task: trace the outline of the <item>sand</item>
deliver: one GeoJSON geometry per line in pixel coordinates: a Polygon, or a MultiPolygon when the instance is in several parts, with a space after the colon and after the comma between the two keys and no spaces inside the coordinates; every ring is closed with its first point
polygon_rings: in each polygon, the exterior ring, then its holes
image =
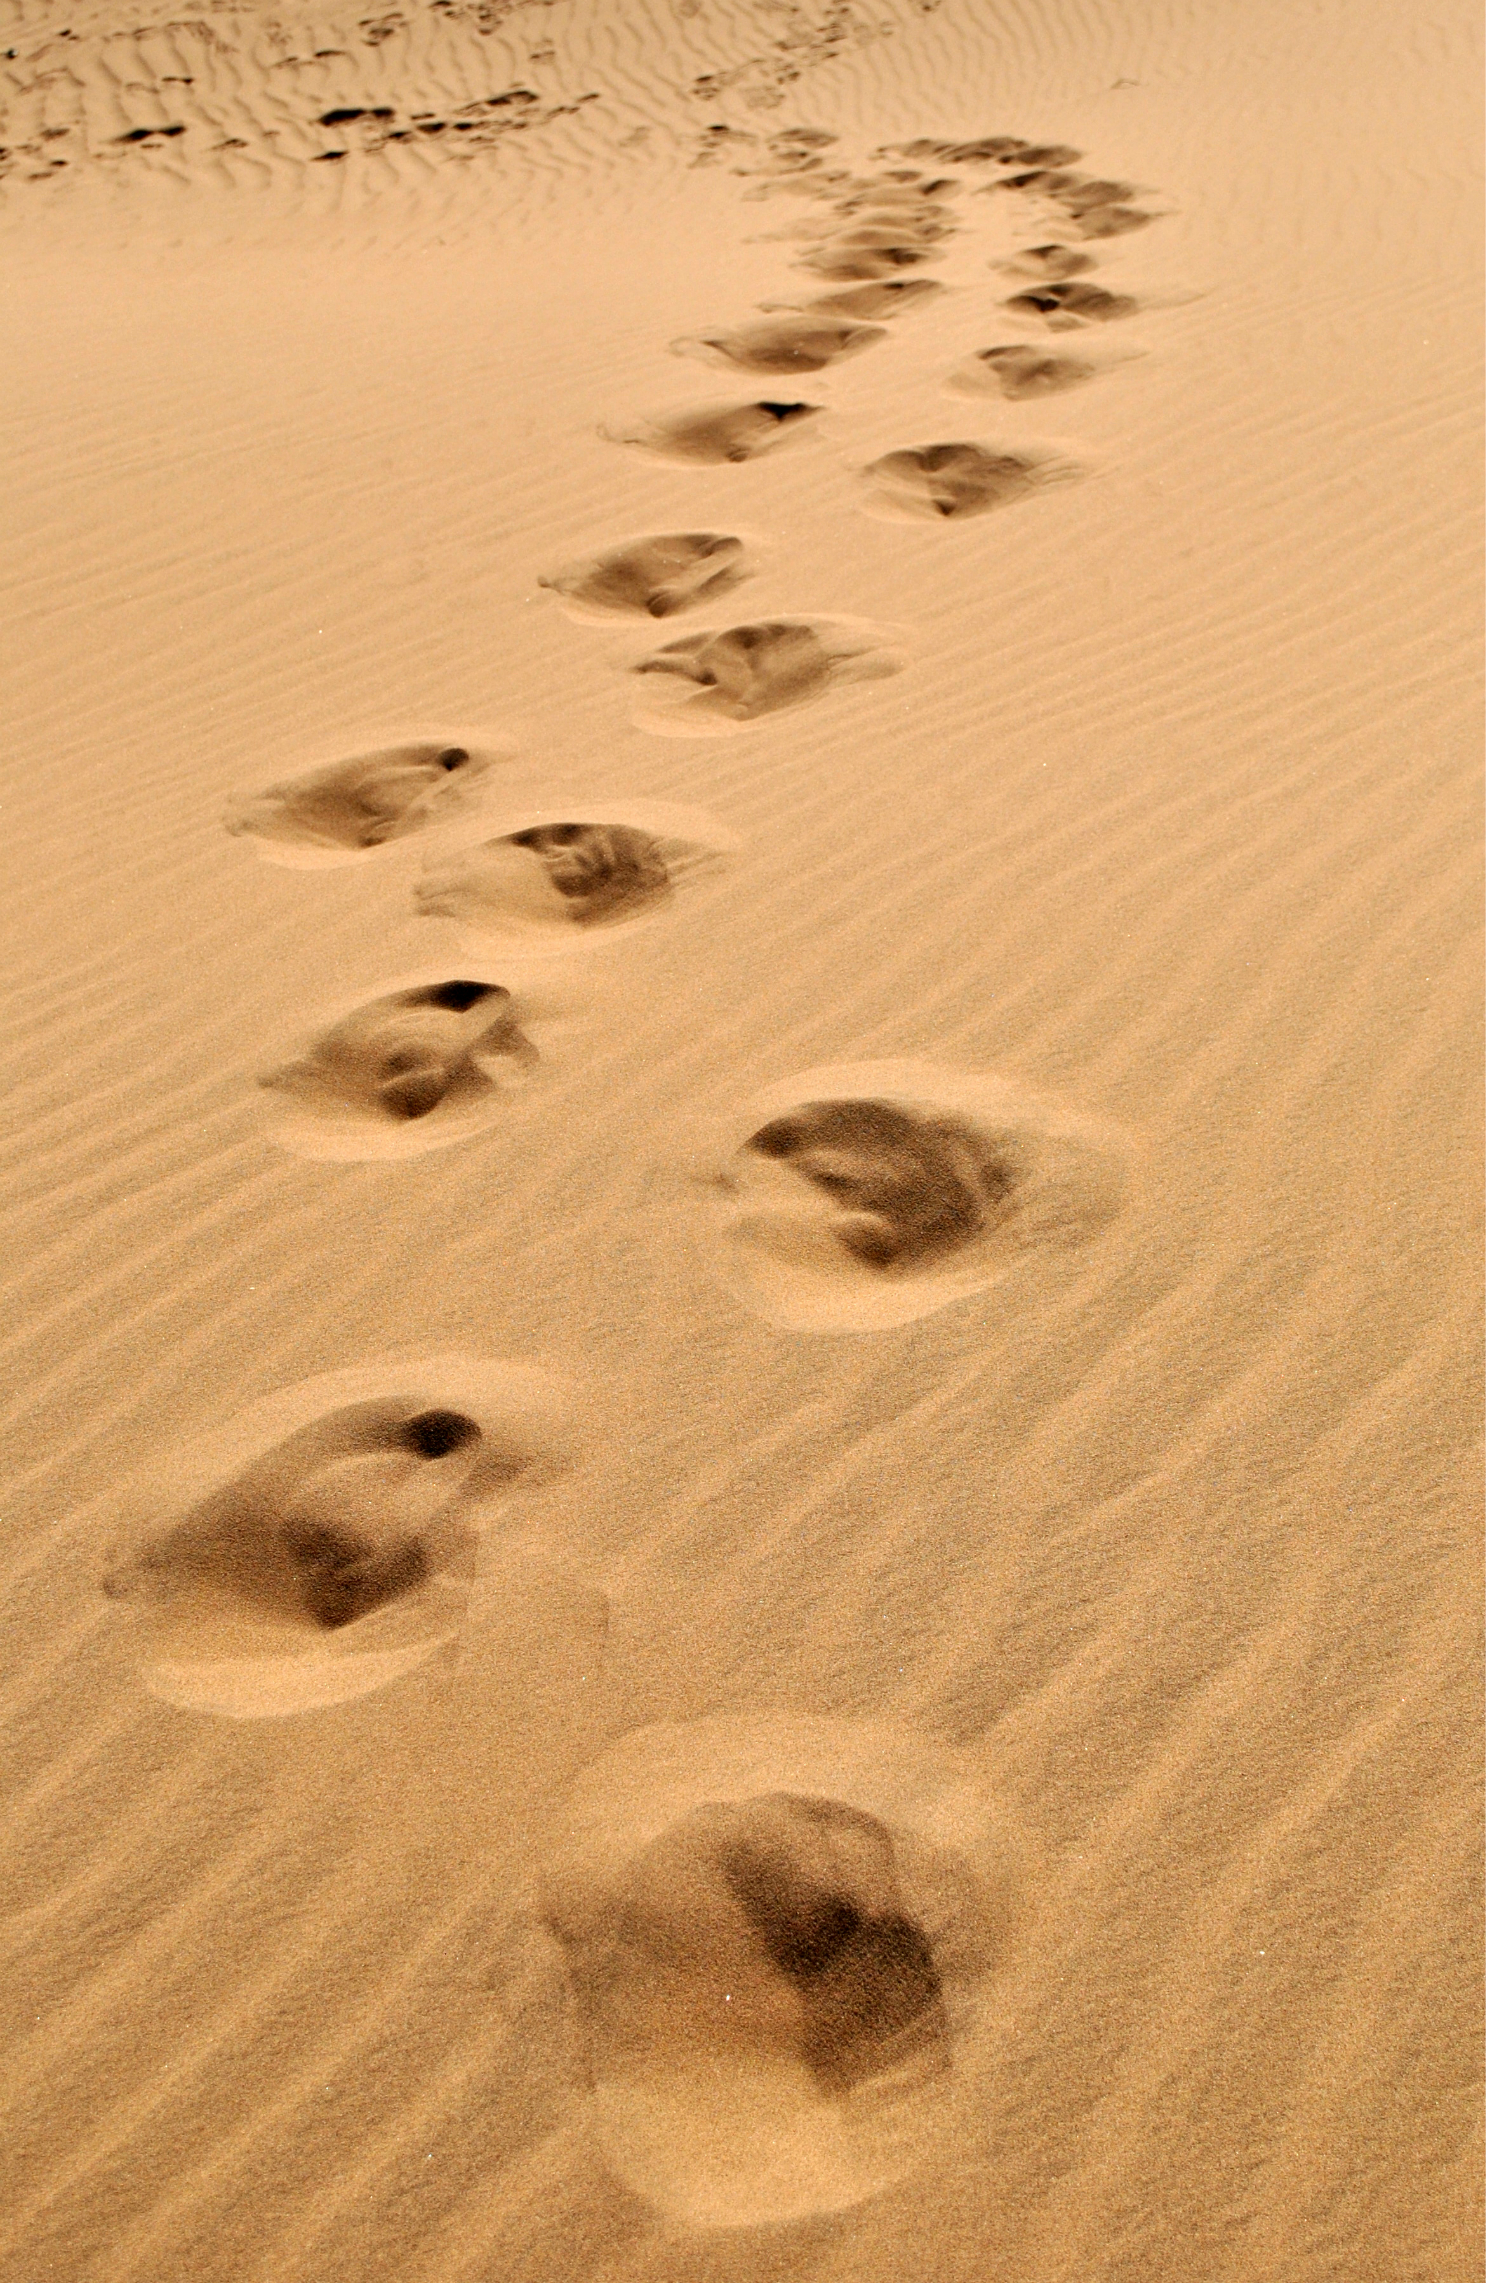
{"type": "Polygon", "coordinates": [[[1476,399],[1467,11],[1218,0],[514,0],[350,12],[18,3],[4,41],[7,1023],[6,1859],[3,2275],[16,2278],[1478,2278],[1476,399]],[[913,1071],[896,1171],[791,1132],[766,1161],[748,1133],[841,1066],[913,1071]],[[1046,1136],[1103,1136],[1121,1181],[1109,1214],[1008,1217],[1046,1136]],[[297,844],[222,829],[244,797],[368,754],[297,844]],[[352,1016],[330,1107],[259,1083],[352,1016]],[[1023,190],[982,190],[1014,166],[881,149],[1000,136],[1045,148],[1023,190]],[[497,839],[479,928],[416,899],[497,839]],[[563,1388],[540,1466],[493,1395],[563,1388]],[[595,848],[628,866],[584,905],[595,848]]]}

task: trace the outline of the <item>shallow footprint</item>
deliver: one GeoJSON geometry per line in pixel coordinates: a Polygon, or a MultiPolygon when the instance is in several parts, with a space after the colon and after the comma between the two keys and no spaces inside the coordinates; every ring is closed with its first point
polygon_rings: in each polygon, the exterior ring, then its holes
{"type": "Polygon", "coordinates": [[[662,457],[687,463],[739,463],[751,460],[799,433],[804,423],[821,411],[821,407],[801,402],[758,400],[748,403],[698,407],[644,419],[626,431],[599,429],[605,439],[651,451],[662,457]]]}
{"type": "Polygon", "coordinates": [[[395,841],[423,831],[482,794],[490,770],[512,753],[508,742],[486,740],[482,743],[432,739],[395,744],[339,760],[270,786],[233,804],[223,818],[227,832],[250,837],[265,860],[300,868],[316,868],[365,860],[395,841]]]}
{"type": "Polygon", "coordinates": [[[643,1730],[620,1742],[585,1775],[568,1805],[543,1878],[546,1923],[560,1946],[587,2039],[596,2135],[614,2172],[663,2211],[696,2227],[740,2226],[843,2210],[907,2175],[955,2133],[966,2093],[962,2064],[990,1980],[1006,1963],[1027,1873],[1026,1844],[957,1758],[888,1725],[770,1717],[643,1730]]]}
{"type": "Polygon", "coordinates": [[[659,619],[679,614],[705,599],[715,600],[751,576],[755,565],[743,539],[710,531],[646,536],[575,561],[539,579],[538,584],[556,593],[575,617],[606,621],[616,616],[648,616],[659,619]]]}
{"type": "Polygon", "coordinates": [[[1008,260],[998,262],[991,266],[1009,274],[1041,280],[1060,280],[1080,275],[1095,267],[1095,258],[1073,247],[1060,243],[1048,243],[1023,250],[1008,260]]]}
{"type": "Polygon", "coordinates": [[[690,893],[740,840],[706,813],[663,802],[638,801],[616,804],[573,803],[565,810],[518,810],[480,820],[478,843],[455,847],[428,865],[412,894],[421,915],[454,920],[466,942],[484,950],[510,945],[531,953],[580,950],[663,915],[679,895],[690,893]]]}
{"type": "Polygon", "coordinates": [[[937,296],[946,290],[939,280],[923,279],[886,279],[811,297],[802,303],[775,301],[759,304],[765,310],[794,308],[858,318],[890,318],[937,296]]]}
{"type": "Polygon", "coordinates": [[[867,512],[892,521],[965,520],[1011,504],[1052,482],[1066,480],[1080,471],[1054,452],[1026,447],[1006,451],[975,442],[955,442],[899,449],[881,456],[861,471],[868,490],[867,512]]]}
{"type": "Polygon", "coordinates": [[[679,339],[671,344],[673,351],[716,364],[765,373],[818,371],[859,353],[887,336],[880,326],[802,319],[741,327],[734,332],[679,339]]]}
{"type": "Polygon", "coordinates": [[[182,1708],[247,1719],[301,1712],[361,1697],[415,1669],[458,1633],[469,1600],[481,1535],[507,1514],[512,1497],[572,1464],[571,1389],[536,1367],[460,1355],[382,1361],[317,1377],[256,1404],[224,1428],[194,1441],[119,1495],[111,1521],[115,1547],[103,1590],[134,1617],[145,1686],[182,1708]]]}
{"type": "Polygon", "coordinates": [[[1135,297],[1113,293],[1079,279],[1033,287],[1010,298],[1004,306],[1021,315],[1043,317],[1051,330],[1066,330],[1088,322],[1107,322],[1135,314],[1142,305],[1135,297]]]}
{"type": "Polygon", "coordinates": [[[793,618],[759,622],[691,636],[664,647],[633,668],[639,674],[674,677],[698,687],[677,693],[675,703],[646,708],[637,718],[643,726],[681,734],[707,734],[743,727],[763,717],[819,697],[837,681],[891,676],[905,663],[886,631],[864,622],[838,618],[793,618]]]}
{"type": "Polygon", "coordinates": [[[891,279],[897,272],[925,261],[936,253],[932,242],[912,238],[908,233],[879,230],[866,234],[856,233],[851,243],[841,241],[825,244],[801,257],[796,265],[824,278],[846,282],[891,279]]]}
{"type": "Polygon", "coordinates": [[[539,1000],[490,979],[436,973],[417,977],[349,1009],[313,1037],[295,1058],[261,1075],[259,1083],[275,1105],[271,1138],[301,1155],[342,1161],[414,1154],[463,1138],[497,1117],[511,1097],[539,1079],[542,1055],[527,1030],[557,1012],[551,1000],[539,1000]]]}
{"type": "Polygon", "coordinates": [[[1031,400],[1080,386],[1142,352],[1129,350],[1124,357],[1073,355],[1023,343],[1011,343],[982,349],[948,376],[945,385],[958,394],[999,396],[1014,401],[1031,400]]]}
{"type": "Polygon", "coordinates": [[[1076,1251],[1101,1233],[1120,1212],[1128,1186],[1130,1149],[1123,1137],[1009,1081],[928,1064],[898,1061],[824,1067],[772,1089],[739,1116],[741,1135],[710,1183],[727,1281],[747,1304],[777,1328],[815,1331],[867,1331],[905,1323],[986,1288],[1031,1253],[1054,1257],[1076,1251]]]}

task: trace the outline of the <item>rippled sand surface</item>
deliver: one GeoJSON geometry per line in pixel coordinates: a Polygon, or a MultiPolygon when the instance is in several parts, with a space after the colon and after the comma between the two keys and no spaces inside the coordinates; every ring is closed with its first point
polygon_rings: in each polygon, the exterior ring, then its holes
{"type": "Polygon", "coordinates": [[[1471,2279],[1479,2265],[1478,1050],[1473,24],[1463,9],[1183,0],[404,0],[384,10],[11,4],[0,59],[6,358],[6,1239],[4,2276],[20,2279],[1471,2279]],[[748,1137],[864,1065],[921,1121],[964,1196],[912,1221],[857,1191],[845,1225],[748,1137]],[[1093,1135],[1121,1178],[1096,1215],[1022,1212],[1057,1137],[1093,1135]],[[307,839],[222,830],[247,801],[347,760],[307,839]],[[289,1148],[260,1081],[294,1055],[341,1091],[289,1148]],[[482,935],[427,889],[479,854],[482,935]],[[1002,135],[1035,155],[1016,163],[932,151],[1002,135]]]}

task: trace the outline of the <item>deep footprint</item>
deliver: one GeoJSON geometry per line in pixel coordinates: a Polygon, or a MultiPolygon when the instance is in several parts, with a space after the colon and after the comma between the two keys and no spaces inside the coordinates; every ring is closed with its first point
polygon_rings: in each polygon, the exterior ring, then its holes
{"type": "Polygon", "coordinates": [[[671,643],[636,666],[637,674],[672,676],[697,686],[697,692],[666,712],[665,721],[682,727],[688,719],[702,726],[741,725],[820,696],[834,680],[891,675],[902,663],[875,631],[843,620],[784,619],[737,626],[715,633],[702,633],[671,643]]]}
{"type": "Polygon", "coordinates": [[[798,1330],[863,1330],[905,1322],[982,1287],[1029,1249],[1057,1254],[1077,1250],[1105,1229],[1122,1208],[1129,1150],[1123,1140],[1003,1081],[916,1065],[884,1063],[823,1070],[770,1093],[776,1110],[750,1127],[713,1183],[720,1228],[735,1288],[769,1321],[798,1330]]]}
{"type": "Polygon", "coordinates": [[[102,1587],[138,1621],[148,1686],[177,1704],[243,1716],[299,1711],[363,1694],[417,1665],[459,1623],[493,1500],[527,1479],[544,1479],[565,1463],[565,1390],[532,1368],[455,1357],[326,1375],[257,1405],[224,1434],[204,1440],[223,1454],[203,1467],[197,1444],[163,1465],[160,1478],[125,1495],[137,1518],[102,1587]],[[176,1483],[201,1481],[212,1487],[182,1496],[176,1483]]]}
{"type": "Polygon", "coordinates": [[[804,310],[864,319],[891,318],[941,294],[945,289],[938,279],[888,279],[811,297],[802,303],[769,302],[759,305],[766,310],[799,307],[804,310]]]}
{"type": "Polygon", "coordinates": [[[1052,242],[1025,249],[1009,259],[993,265],[1007,273],[1042,280],[1060,280],[1084,274],[1095,266],[1095,257],[1062,243],[1052,242]]]}
{"type": "Polygon", "coordinates": [[[578,950],[613,930],[638,925],[667,911],[681,892],[690,893],[739,845],[738,835],[706,813],[673,804],[641,801],[604,806],[598,817],[528,810],[509,812],[475,841],[431,861],[413,891],[413,902],[422,916],[453,921],[477,953],[523,950],[546,953],[578,950]]]}
{"type": "Polygon", "coordinates": [[[1003,1964],[1024,1869],[1012,1836],[954,1762],[884,1727],[779,1718],[640,1732],[611,1749],[581,1786],[543,1881],[546,1923],[560,1948],[587,2044],[601,2146],[619,2176],[664,2211],[696,2226],[730,2226],[844,2210],[905,2175],[956,2130],[958,2035],[975,2016],[981,1982],[1003,1964]]]}
{"type": "Polygon", "coordinates": [[[322,1035],[299,1059],[265,1074],[259,1084],[318,1110],[344,1107],[393,1126],[425,1118],[445,1103],[468,1104],[489,1093],[498,1080],[537,1062],[537,1052],[520,1027],[511,993],[497,984],[457,980],[394,993],[354,1011],[322,1035]]]}
{"type": "Polygon", "coordinates": [[[636,615],[663,618],[678,614],[705,599],[715,599],[743,582],[752,569],[743,541],[727,534],[693,532],[645,537],[573,562],[538,582],[571,603],[605,615],[636,615]]]}
{"type": "Polygon", "coordinates": [[[355,756],[269,787],[231,809],[223,819],[227,832],[311,848],[357,852],[373,851],[392,841],[421,831],[487,772],[496,756],[456,744],[425,743],[394,746],[355,756]]]}
{"type": "Polygon", "coordinates": [[[657,416],[625,431],[599,430],[608,440],[639,447],[666,458],[689,463],[740,463],[752,460],[793,436],[823,408],[803,402],[759,400],[745,404],[701,407],[657,416]]]}
{"type": "Polygon", "coordinates": [[[1108,239],[1144,228],[1159,217],[1149,211],[1133,207],[1127,201],[1137,194],[1133,185],[1113,181],[1093,180],[1053,168],[1036,167],[1007,176],[988,189],[1019,191],[1045,199],[1060,208],[1080,237],[1093,240],[1108,239]]]}
{"type": "Polygon", "coordinates": [[[947,2045],[941,1983],[925,1931],[903,1911],[892,1838],[878,1818],[828,1799],[777,1793],[733,1811],[731,1832],[710,1835],[725,1882],[772,1963],[800,1995],[800,2052],[822,2091],[837,2096],[905,2061],[914,2050],[947,2045]]]}
{"type": "Polygon", "coordinates": [[[1043,318],[1051,330],[1068,330],[1089,322],[1108,322],[1135,314],[1141,305],[1135,297],[1117,294],[1079,279],[1030,288],[1010,298],[1003,306],[1016,313],[1043,318]]]}
{"type": "Polygon", "coordinates": [[[669,900],[672,893],[671,871],[655,835],[624,824],[559,822],[530,828],[488,842],[427,873],[414,889],[415,904],[425,916],[444,916],[498,934],[503,926],[587,930],[631,919],[669,900]]]}
{"type": "MultiPolygon", "coordinates": [[[[958,1250],[983,1231],[989,1218],[1008,1199],[1016,1178],[1014,1161],[993,1141],[962,1120],[928,1117],[887,1101],[830,1100],[808,1103],[759,1129],[747,1142],[747,1153],[811,1184],[833,1207],[828,1219],[831,1241],[874,1269],[918,1269],[958,1250]]],[[[740,1181],[740,1195],[774,1196],[775,1186],[749,1169],[740,1181]]]]}
{"type": "Polygon", "coordinates": [[[963,394],[995,394],[1014,401],[1030,400],[1076,388],[1097,377],[1106,366],[1084,358],[1051,352],[1024,344],[1005,344],[982,349],[949,377],[949,386],[963,394]]]}
{"type": "Polygon", "coordinates": [[[869,494],[869,511],[897,520],[966,520],[1025,499],[1044,484],[1065,478],[1076,471],[1055,455],[1027,449],[1000,451],[975,442],[950,442],[895,450],[870,463],[862,472],[869,494]]]}

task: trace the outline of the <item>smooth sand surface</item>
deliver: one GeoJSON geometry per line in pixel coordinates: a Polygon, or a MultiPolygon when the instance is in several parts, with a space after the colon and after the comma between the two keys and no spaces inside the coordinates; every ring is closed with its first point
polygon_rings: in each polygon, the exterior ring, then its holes
{"type": "MultiPolygon", "coordinates": [[[[1478,2278],[1476,371],[1471,12],[1361,0],[407,0],[373,11],[15,0],[0,49],[5,283],[7,1032],[4,2039],[0,2273],[38,2279],[1478,2278]],[[289,1714],[265,1670],[218,1712],[151,1693],[128,1612],[102,1591],[118,1498],[163,1467],[169,1520],[202,1437],[386,1357],[495,1359],[574,1380],[574,1463],[517,1485],[477,1532],[457,1621],[401,1657],[397,1597],[345,1627],[391,1643],[381,1687],[289,1714]],[[672,803],[715,820],[728,856],[654,921],[521,987],[555,999],[533,1084],[438,1147],[306,1156],[274,1145],[259,1075],[394,985],[470,975],[458,919],[419,911],[416,882],[475,840],[466,795],[360,861],[266,862],[221,820],[245,794],[372,755],[376,828],[423,784],[403,745],[488,751],[491,817],[610,822],[672,803]],[[1039,1246],[910,1321],[799,1330],[765,1320],[728,1279],[707,1186],[754,1104],[825,1068],[907,1063],[990,1077],[1129,1142],[1139,1178],[1097,1240],[1056,1264],[1039,1246]],[[678,738],[635,718],[655,698],[724,710],[739,679],[632,678],[668,642],[775,625],[893,629],[895,664],[678,738]],[[985,1809],[1020,1908],[963,1972],[912,1871],[949,1763],[985,1809]],[[589,1831],[601,1935],[564,1917],[562,1833],[618,1767],[629,1789],[589,1831]],[[896,456],[898,512],[878,514],[866,470],[896,456]],[[864,1720],[894,1742],[863,1760],[833,1740],[864,1720]],[[667,2157],[696,2083],[697,2145],[667,2157]]],[[[413,1588],[399,1506],[434,1480],[385,1440],[253,1489],[260,1541],[413,1588]]]]}

